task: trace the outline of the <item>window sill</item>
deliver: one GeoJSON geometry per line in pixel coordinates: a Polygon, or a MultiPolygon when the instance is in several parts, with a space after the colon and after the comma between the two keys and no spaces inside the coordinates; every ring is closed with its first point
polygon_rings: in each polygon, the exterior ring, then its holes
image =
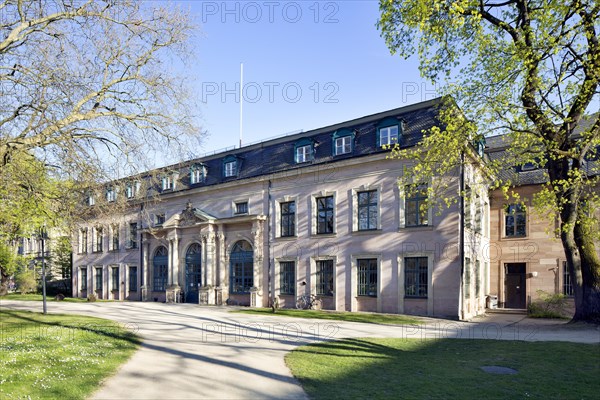
{"type": "Polygon", "coordinates": [[[277,241],[291,241],[299,239],[297,235],[293,235],[291,236],[279,236],[274,239],[277,241]]]}
{"type": "Polygon", "coordinates": [[[286,293],[280,293],[279,296],[288,297],[294,297],[295,295],[296,294],[286,293]]]}
{"type": "Polygon", "coordinates": [[[426,231],[430,231],[434,230],[434,226],[432,225],[419,225],[417,226],[403,226],[398,229],[399,232],[405,231],[406,230],[417,231],[421,230],[426,231]]]}
{"type": "Polygon", "coordinates": [[[505,236],[501,237],[501,240],[521,240],[527,238],[527,235],[516,236],[516,235],[514,236],[505,236]]]}
{"type": "Polygon", "coordinates": [[[352,230],[351,235],[365,235],[380,234],[384,231],[381,229],[372,229],[370,230],[359,230],[353,231],[352,230]]]}
{"type": "Polygon", "coordinates": [[[332,237],[337,237],[337,233],[316,233],[311,235],[311,238],[315,238],[332,237]]]}
{"type": "Polygon", "coordinates": [[[98,250],[100,251],[96,250],[91,252],[93,253],[91,254],[99,254],[103,252],[104,251],[98,250]]]}
{"type": "Polygon", "coordinates": [[[375,295],[357,295],[356,298],[359,299],[363,299],[368,298],[375,299],[379,296],[375,295]]]}
{"type": "Polygon", "coordinates": [[[428,298],[429,297],[415,296],[404,296],[404,299],[412,300],[410,299],[417,300],[427,300],[428,298]]]}

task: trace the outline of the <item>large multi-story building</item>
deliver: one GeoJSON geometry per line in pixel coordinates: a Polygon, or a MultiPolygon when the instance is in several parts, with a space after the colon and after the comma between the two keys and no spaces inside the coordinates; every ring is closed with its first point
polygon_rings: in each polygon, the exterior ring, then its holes
{"type": "Polygon", "coordinates": [[[113,216],[100,218],[80,227],[76,235],[73,276],[74,296],[85,297],[93,292],[105,299],[269,306],[276,298],[282,307],[293,307],[301,294],[319,295],[323,309],[415,314],[466,319],[483,312],[490,284],[489,233],[490,229],[488,188],[480,167],[482,161],[473,150],[473,161],[453,175],[439,178],[459,197],[464,185],[471,191],[469,202],[452,206],[440,212],[421,207],[427,195],[427,181],[410,197],[397,182],[406,162],[390,158],[385,145],[415,146],[422,137],[423,131],[436,125],[440,98],[310,131],[282,137],[201,158],[152,172],[160,177],[155,184],[142,175],[123,182],[124,191],[109,187],[105,194],[109,204],[118,195],[128,197],[129,207],[113,216]],[[148,202],[141,188],[159,192],[160,201],[148,202]]]}

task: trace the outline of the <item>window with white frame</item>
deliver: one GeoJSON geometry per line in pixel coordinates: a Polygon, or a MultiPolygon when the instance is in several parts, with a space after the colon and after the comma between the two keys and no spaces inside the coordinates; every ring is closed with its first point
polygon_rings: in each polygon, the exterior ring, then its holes
{"type": "Polygon", "coordinates": [[[169,174],[162,177],[162,191],[173,190],[174,186],[174,181],[173,176],[169,174]]]}
{"type": "Polygon", "coordinates": [[[227,177],[233,177],[237,175],[237,160],[232,160],[224,163],[224,176],[227,177]]]}
{"type": "Polygon", "coordinates": [[[348,136],[337,137],[334,142],[335,146],[334,153],[336,155],[340,155],[350,153],[352,150],[352,136],[350,135],[346,135],[348,136]]]}
{"type": "Polygon", "coordinates": [[[109,187],[106,191],[106,198],[107,202],[112,202],[116,201],[116,197],[117,197],[116,193],[116,189],[113,187],[109,187]]]}
{"type": "Polygon", "coordinates": [[[379,129],[379,145],[381,146],[392,145],[398,143],[398,125],[393,126],[385,127],[379,129]]]}
{"type": "Polygon", "coordinates": [[[190,182],[192,185],[202,183],[205,181],[206,175],[206,167],[203,165],[195,165],[190,168],[190,182]]]}
{"type": "Polygon", "coordinates": [[[520,204],[511,204],[505,206],[505,237],[522,237],[526,236],[526,211],[524,206],[520,204]]]}
{"type": "Polygon", "coordinates": [[[307,145],[300,146],[296,148],[296,163],[302,163],[310,161],[314,160],[313,159],[313,144],[309,144],[307,145]]]}
{"type": "Polygon", "coordinates": [[[154,223],[155,226],[162,226],[165,222],[166,218],[164,213],[160,214],[155,214],[154,223]]]}
{"type": "Polygon", "coordinates": [[[126,191],[126,196],[129,200],[137,196],[139,192],[140,185],[140,181],[134,181],[134,182],[127,183],[125,193],[126,191]]]}

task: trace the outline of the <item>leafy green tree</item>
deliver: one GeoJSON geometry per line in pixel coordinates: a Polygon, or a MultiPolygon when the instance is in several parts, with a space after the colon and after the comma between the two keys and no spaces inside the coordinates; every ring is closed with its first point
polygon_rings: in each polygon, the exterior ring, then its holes
{"type": "Polygon", "coordinates": [[[0,296],[6,294],[8,290],[8,281],[11,276],[15,273],[18,265],[14,250],[7,244],[0,240],[0,296]]]}
{"type": "Polygon", "coordinates": [[[478,0],[441,1],[437,0],[380,0],[381,15],[378,26],[391,51],[404,57],[419,56],[421,75],[442,88],[448,102],[441,116],[441,128],[432,130],[422,141],[423,153],[395,149],[394,156],[406,158],[416,164],[402,179],[422,181],[433,175],[445,175],[463,162],[473,162],[471,142],[495,133],[508,133],[509,150],[504,158],[489,163],[488,170],[498,178],[496,185],[508,192],[515,183],[512,178],[498,173],[515,165],[531,162],[547,171],[547,182],[534,201],[559,218],[560,236],[571,275],[575,284],[575,320],[600,321],[600,263],[594,241],[597,237],[598,217],[592,212],[599,204],[599,170],[586,160],[597,158],[600,141],[600,119],[598,115],[586,116],[597,111],[599,103],[600,63],[599,21],[600,3],[594,0],[508,0],[504,1],[478,0]]]}

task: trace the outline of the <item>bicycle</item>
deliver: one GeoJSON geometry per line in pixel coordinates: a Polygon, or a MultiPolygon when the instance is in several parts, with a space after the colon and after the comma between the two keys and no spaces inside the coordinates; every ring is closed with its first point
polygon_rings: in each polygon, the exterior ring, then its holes
{"type": "Polygon", "coordinates": [[[311,294],[304,294],[299,297],[296,302],[296,309],[313,309],[317,310],[321,309],[322,302],[320,298],[315,295],[311,294]]]}

